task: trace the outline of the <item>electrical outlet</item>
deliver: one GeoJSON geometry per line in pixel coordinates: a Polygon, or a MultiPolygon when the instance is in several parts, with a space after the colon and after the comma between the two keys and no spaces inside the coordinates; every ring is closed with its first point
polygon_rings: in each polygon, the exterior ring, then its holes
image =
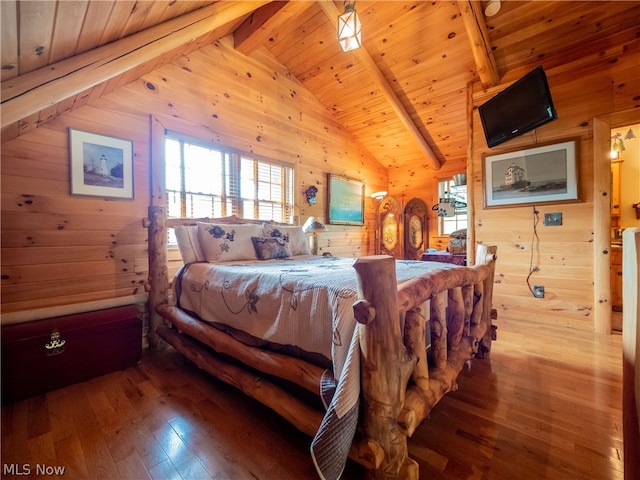
{"type": "Polygon", "coordinates": [[[558,226],[562,225],[562,213],[560,212],[557,212],[553,213],[545,213],[544,216],[544,220],[543,222],[545,226],[558,226]]]}
{"type": "Polygon", "coordinates": [[[536,285],[534,285],[533,288],[533,295],[537,298],[544,298],[545,294],[544,290],[544,286],[536,285]]]}

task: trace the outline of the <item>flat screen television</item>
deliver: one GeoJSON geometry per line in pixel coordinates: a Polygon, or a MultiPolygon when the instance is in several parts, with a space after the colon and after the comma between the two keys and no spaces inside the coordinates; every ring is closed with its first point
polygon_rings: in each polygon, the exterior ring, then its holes
{"type": "Polygon", "coordinates": [[[491,148],[534,129],[551,121],[557,119],[557,113],[554,108],[546,76],[543,67],[539,66],[532,71],[480,106],[479,111],[487,144],[491,148]]]}

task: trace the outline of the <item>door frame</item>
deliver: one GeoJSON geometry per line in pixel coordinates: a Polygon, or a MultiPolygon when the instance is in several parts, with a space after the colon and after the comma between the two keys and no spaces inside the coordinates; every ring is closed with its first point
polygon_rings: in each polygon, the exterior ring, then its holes
{"type": "Polygon", "coordinates": [[[611,209],[610,205],[611,189],[610,145],[611,139],[611,129],[633,124],[640,123],[640,109],[631,109],[594,117],[593,124],[593,173],[594,211],[593,223],[594,227],[594,328],[596,333],[603,334],[611,334],[612,307],[611,300],[610,262],[611,241],[611,209]]]}

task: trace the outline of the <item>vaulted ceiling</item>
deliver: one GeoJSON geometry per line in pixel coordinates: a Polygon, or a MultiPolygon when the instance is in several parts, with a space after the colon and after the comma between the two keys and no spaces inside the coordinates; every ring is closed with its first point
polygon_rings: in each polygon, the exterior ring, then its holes
{"type": "Polygon", "coordinates": [[[363,25],[363,48],[343,53],[336,40],[336,18],[343,8],[342,2],[322,1],[136,1],[132,0],[28,1],[2,0],[1,4],[2,38],[2,142],[7,141],[91,100],[224,36],[233,35],[236,50],[250,56],[256,49],[265,49],[292,73],[344,127],[348,130],[387,168],[425,162],[437,169],[449,159],[466,157],[468,128],[468,86],[474,83],[490,90],[493,85],[514,81],[539,64],[548,69],[604,56],[612,57],[640,41],[640,1],[502,1],[501,9],[494,16],[484,16],[485,1],[359,1],[355,4],[363,25]]]}

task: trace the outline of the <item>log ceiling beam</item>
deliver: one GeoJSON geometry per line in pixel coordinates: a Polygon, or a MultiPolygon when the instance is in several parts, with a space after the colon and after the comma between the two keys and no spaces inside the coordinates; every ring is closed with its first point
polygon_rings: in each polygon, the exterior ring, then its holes
{"type": "Polygon", "coordinates": [[[256,10],[235,30],[233,35],[234,41],[234,48],[242,54],[247,55],[268,42],[270,38],[276,35],[278,27],[288,20],[297,17],[313,5],[313,2],[305,1],[274,1],[256,10]]]}
{"type": "MultiPolygon", "coordinates": [[[[437,170],[441,168],[442,162],[434,152],[407,112],[389,83],[372,58],[363,46],[351,52],[370,75],[405,127],[413,136],[430,162],[433,167],[437,170]]],[[[324,12],[327,16],[337,32],[337,18],[341,13],[332,0],[323,0],[318,2],[324,12]]]]}
{"type": "Polygon", "coordinates": [[[485,89],[496,85],[500,82],[500,77],[492,51],[486,27],[484,20],[482,7],[479,0],[457,1],[465,28],[470,41],[474,59],[480,80],[485,89]]]}
{"type": "Polygon", "coordinates": [[[218,2],[109,44],[9,80],[2,82],[1,92],[2,104],[2,128],[89,89],[105,81],[132,70],[146,63],[154,68],[159,67],[154,61],[175,51],[188,54],[201,47],[204,39],[210,42],[216,40],[209,38],[211,32],[240,19],[272,0],[244,2],[218,2]]]}

